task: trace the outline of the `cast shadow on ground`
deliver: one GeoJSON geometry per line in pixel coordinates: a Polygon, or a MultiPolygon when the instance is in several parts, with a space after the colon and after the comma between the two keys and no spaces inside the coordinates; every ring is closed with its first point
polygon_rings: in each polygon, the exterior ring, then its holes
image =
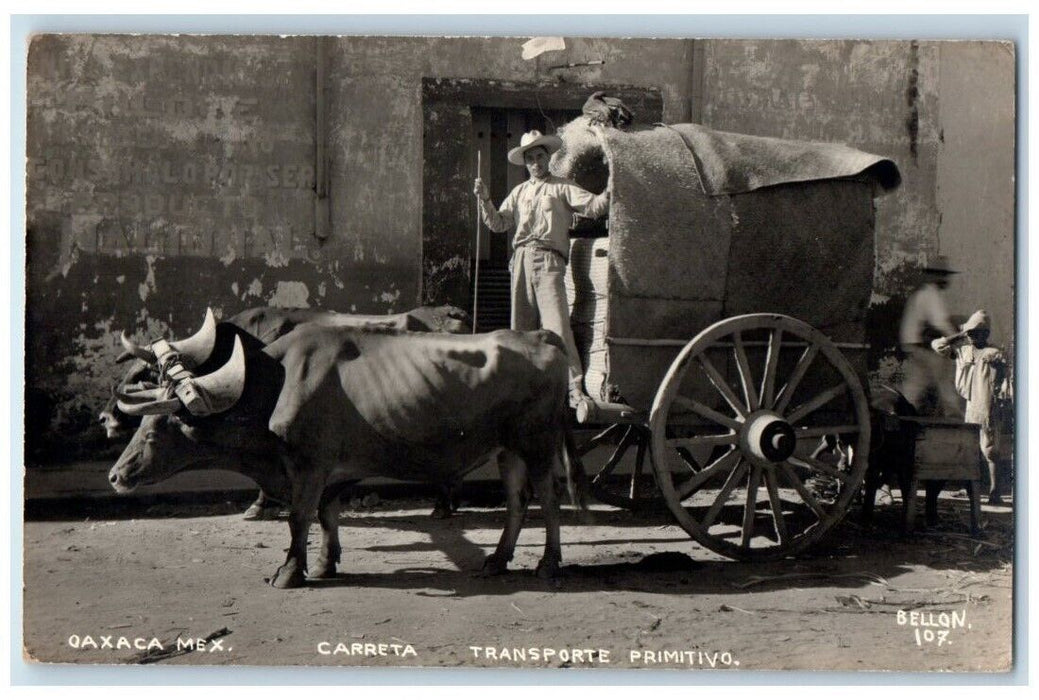
{"type": "MultiPolygon", "coordinates": [[[[386,528],[415,533],[421,541],[400,545],[373,545],[344,553],[343,574],[332,580],[307,582],[313,587],[346,586],[418,590],[416,594],[457,596],[505,594],[519,590],[636,590],[687,593],[742,590],[755,591],[819,586],[857,588],[865,581],[884,581],[917,566],[968,574],[1002,570],[1014,559],[1014,517],[1009,509],[986,509],[982,516],[983,531],[976,539],[968,536],[968,511],[964,499],[941,498],[937,526],[924,529],[922,513],[919,520],[921,530],[912,534],[901,533],[899,504],[877,507],[872,524],[861,524],[858,505],[823,540],[797,556],[778,561],[750,563],[723,561],[690,539],[666,510],[642,513],[600,508],[586,514],[569,507],[563,510],[564,579],[556,585],[536,579],[531,570],[541,553],[543,525],[538,507],[532,507],[525,525],[536,533],[531,545],[520,544],[514,572],[491,579],[473,578],[505,522],[505,513],[496,496],[465,505],[453,518],[437,521],[420,511],[428,506],[422,500],[382,501],[376,508],[346,511],[340,525],[343,542],[349,542],[350,530],[358,528],[386,528]],[[450,568],[426,569],[402,568],[390,574],[362,574],[367,559],[410,552],[425,553],[439,551],[450,561],[450,568]],[[632,545],[602,558],[595,557],[595,546],[632,545]],[[481,545],[471,540],[469,532],[484,530],[481,545]],[[573,552],[579,547],[592,548],[592,554],[573,552]],[[648,545],[659,551],[646,557],[648,545]]],[[[36,508],[36,518],[27,507],[26,519],[61,520],[79,516],[95,519],[128,517],[146,519],[238,516],[249,500],[237,499],[206,502],[169,500],[84,502],[70,512],[67,500],[60,509],[36,508]]],[[[311,530],[311,541],[319,536],[316,525],[311,530]]]]}
{"type": "MultiPolygon", "coordinates": [[[[419,595],[458,597],[507,594],[524,590],[567,592],[618,590],[688,594],[703,594],[819,587],[857,589],[867,582],[883,587],[887,581],[917,566],[980,575],[1004,570],[1013,558],[1013,516],[1011,512],[985,513],[986,530],[976,538],[968,537],[963,503],[942,502],[937,526],[910,534],[900,532],[900,506],[878,507],[871,524],[861,524],[856,509],[823,540],[802,554],[773,562],[722,561],[689,538],[676,525],[662,538],[596,539],[594,528],[604,522],[586,522],[580,512],[564,511],[564,578],[554,583],[535,578],[532,568],[543,550],[540,536],[531,544],[519,544],[514,568],[504,576],[485,578],[478,575],[483,558],[491,548],[473,543],[466,535],[467,529],[500,527],[505,513],[494,511],[464,512],[445,522],[421,517],[394,518],[353,514],[342,521],[344,539],[352,527],[394,527],[425,535],[426,543],[386,546],[368,546],[359,551],[376,554],[441,551],[455,568],[402,568],[388,574],[354,573],[364,566],[365,556],[345,553],[340,573],[335,579],[308,582],[307,586],[415,589],[419,595]],[[568,559],[568,548],[626,543],[633,546],[600,562],[584,553],[568,559]],[[647,543],[662,551],[645,555],[647,543]]],[[[652,516],[637,516],[621,511],[596,511],[613,527],[652,525],[652,516]]],[[[538,509],[531,509],[526,526],[539,533],[542,525],[538,509]]],[[[662,516],[661,523],[673,524],[662,516]]]]}

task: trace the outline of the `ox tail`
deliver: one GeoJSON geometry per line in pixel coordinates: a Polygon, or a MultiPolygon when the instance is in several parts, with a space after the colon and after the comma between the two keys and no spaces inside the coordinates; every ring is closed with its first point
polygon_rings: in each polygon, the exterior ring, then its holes
{"type": "Polygon", "coordinates": [[[568,422],[565,421],[563,431],[564,437],[563,443],[560,447],[560,458],[563,464],[566,477],[567,489],[572,505],[584,511],[588,510],[590,487],[585,469],[577,450],[572,430],[568,422]]]}

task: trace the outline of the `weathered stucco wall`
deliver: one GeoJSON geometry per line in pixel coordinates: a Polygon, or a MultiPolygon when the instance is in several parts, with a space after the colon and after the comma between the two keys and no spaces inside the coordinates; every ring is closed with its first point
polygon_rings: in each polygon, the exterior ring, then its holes
{"type": "Polygon", "coordinates": [[[1013,272],[1014,230],[1014,134],[1015,124],[1014,53],[1012,45],[970,42],[940,44],[940,143],[937,168],[937,205],[941,214],[939,236],[942,252],[958,263],[961,273],[955,277],[947,293],[953,313],[969,314],[976,308],[985,308],[993,318],[992,341],[1003,345],[1014,337],[1014,281],[1013,272]]]}
{"type": "Polygon", "coordinates": [[[963,316],[984,303],[991,306],[1004,330],[1012,317],[1013,255],[1013,196],[1014,100],[1013,50],[1010,45],[929,42],[764,40],[760,41],[705,40],[704,46],[703,122],[717,129],[777,137],[838,142],[894,159],[903,175],[902,187],[876,201],[876,264],[871,341],[880,355],[894,348],[898,321],[906,296],[919,281],[919,266],[940,251],[965,273],[953,283],[949,296],[950,311],[963,316]]]}
{"type": "MultiPolygon", "coordinates": [[[[121,368],[115,364],[122,328],[145,338],[183,335],[198,326],[207,305],[224,317],[255,305],[306,306],[375,313],[404,310],[421,302],[423,276],[423,189],[423,144],[423,119],[422,78],[504,79],[532,83],[626,84],[656,88],[663,97],[665,121],[688,120],[691,41],[568,39],[566,50],[523,62],[519,50],[525,39],[121,36],[47,35],[34,38],[28,55],[27,196],[27,423],[30,449],[68,436],[97,435],[93,422],[121,368]],[[324,105],[328,200],[318,200],[318,108],[324,105]],[[595,60],[605,64],[553,70],[549,66],[595,60]],[[324,91],[318,98],[317,73],[325,73],[324,91]]],[[[466,306],[469,299],[442,299],[466,306]]]]}
{"type": "Polygon", "coordinates": [[[884,295],[898,289],[898,281],[891,276],[901,265],[919,260],[936,249],[939,217],[936,204],[938,47],[905,42],[828,41],[708,41],[705,48],[705,124],[723,130],[796,139],[838,142],[890,158],[898,164],[904,181],[897,191],[877,200],[877,292],[884,295]]]}
{"type": "Polygon", "coordinates": [[[121,328],[152,337],[168,331],[180,335],[197,326],[209,304],[221,315],[257,304],[314,305],[326,290],[336,290],[337,258],[326,254],[313,236],[314,125],[313,40],[229,37],[218,40],[187,37],[41,36],[32,41],[28,58],[27,192],[28,254],[27,349],[28,414],[34,419],[29,438],[45,433],[47,425],[79,429],[92,422],[118,369],[114,363],[121,328]]]}
{"type": "MultiPolygon", "coordinates": [[[[423,250],[423,192],[439,185],[423,181],[423,138],[451,140],[458,149],[468,146],[467,114],[450,123],[425,123],[422,99],[424,78],[492,80],[531,85],[573,84],[642,86],[658,89],[663,97],[665,120],[680,121],[688,119],[692,41],[672,40],[566,39],[567,49],[523,61],[520,48],[526,38],[349,37],[336,40],[330,56],[328,90],[332,128],[330,136],[333,231],[344,239],[345,251],[356,262],[373,259],[382,264],[392,261],[405,266],[414,280],[469,275],[470,249],[446,238],[448,252],[423,250]],[[603,60],[604,64],[558,69],[553,66],[584,63],[603,60]],[[441,270],[422,269],[423,255],[441,270]]],[[[436,196],[450,198],[442,204],[471,211],[470,182],[441,182],[436,196]]],[[[426,289],[422,300],[467,306],[468,297],[460,298],[462,285],[445,283],[446,296],[438,290],[426,289]]],[[[472,224],[461,234],[468,242],[472,224]]],[[[457,108],[468,113],[467,104],[457,108]]]]}
{"type": "Polygon", "coordinates": [[[89,432],[117,374],[118,332],[125,328],[144,338],[192,331],[208,305],[224,316],[254,305],[310,306],[371,313],[403,310],[431,298],[466,306],[464,278],[445,286],[449,299],[427,289],[430,261],[468,276],[468,227],[445,245],[430,238],[423,205],[431,191],[469,208],[468,183],[425,182],[423,144],[433,136],[446,144],[458,127],[430,122],[422,100],[430,80],[502,81],[521,86],[623,86],[659,94],[664,122],[699,120],[715,129],[843,143],[895,159],[904,177],[903,187],[878,201],[874,344],[890,343],[901,304],[919,263],[940,250],[966,271],[949,295],[958,314],[983,305],[993,311],[1001,340],[1010,336],[1012,270],[1013,60],[1010,46],[926,42],[567,39],[567,49],[524,62],[519,49],[526,38],[74,36],[34,38],[28,57],[27,194],[27,415],[30,443],[89,432]],[[326,163],[328,180],[317,182],[326,163]]]}

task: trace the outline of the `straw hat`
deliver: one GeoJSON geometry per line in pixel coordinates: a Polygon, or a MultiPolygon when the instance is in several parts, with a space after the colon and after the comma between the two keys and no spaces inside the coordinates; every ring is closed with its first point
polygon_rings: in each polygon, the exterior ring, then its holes
{"type": "Polygon", "coordinates": [[[524,165],[524,156],[525,152],[535,147],[540,146],[544,147],[550,155],[559,150],[562,146],[562,142],[561,138],[555,135],[546,135],[537,130],[533,130],[526,133],[521,137],[520,146],[516,147],[509,151],[508,156],[509,162],[518,165],[524,165]]]}
{"type": "Polygon", "coordinates": [[[949,275],[958,273],[958,270],[953,269],[947,257],[943,255],[936,255],[923,268],[925,272],[949,275]]]}

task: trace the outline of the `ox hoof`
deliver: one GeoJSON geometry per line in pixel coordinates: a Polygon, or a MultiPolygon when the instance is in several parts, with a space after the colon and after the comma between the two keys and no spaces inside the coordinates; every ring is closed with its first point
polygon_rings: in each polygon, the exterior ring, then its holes
{"type": "Polygon", "coordinates": [[[243,519],[249,521],[270,520],[277,519],[279,514],[280,510],[277,506],[266,506],[258,505],[254,503],[243,513],[243,519]]]}
{"type": "Polygon", "coordinates": [[[285,564],[280,567],[270,581],[270,585],[275,588],[282,589],[295,588],[302,587],[305,583],[305,577],[300,568],[294,564],[285,564]]]}
{"type": "Polygon", "coordinates": [[[558,560],[549,560],[542,559],[539,563],[536,569],[536,576],[542,580],[555,581],[562,577],[562,569],[558,560]]]}
{"type": "Polygon", "coordinates": [[[429,516],[433,519],[446,519],[451,517],[452,513],[451,509],[438,504],[433,510],[429,516]]]}
{"type": "Polygon", "coordinates": [[[320,558],[313,567],[307,571],[309,577],[315,579],[327,579],[336,577],[336,565],[334,561],[328,561],[320,558]]]}
{"type": "Polygon", "coordinates": [[[480,577],[488,577],[502,575],[508,572],[506,560],[493,554],[487,557],[479,574],[480,577]]]}

